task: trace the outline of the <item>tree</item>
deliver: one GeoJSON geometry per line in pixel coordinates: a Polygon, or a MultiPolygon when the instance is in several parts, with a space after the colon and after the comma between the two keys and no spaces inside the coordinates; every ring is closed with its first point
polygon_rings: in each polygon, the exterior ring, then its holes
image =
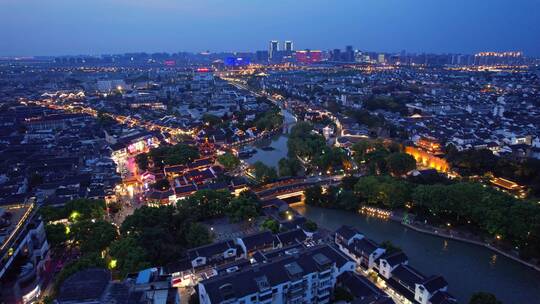
{"type": "Polygon", "coordinates": [[[74,242],[79,245],[80,250],[84,253],[100,252],[106,249],[117,237],[117,232],[115,226],[102,220],[82,220],[84,221],[79,221],[71,226],[71,233],[74,242]]]}
{"type": "Polygon", "coordinates": [[[310,232],[314,232],[317,231],[318,227],[317,223],[314,222],[310,220],[308,220],[304,223],[303,227],[306,231],[310,232]]]}
{"type": "Polygon", "coordinates": [[[273,233],[275,234],[279,232],[280,228],[280,224],[276,220],[270,219],[266,219],[261,225],[261,229],[266,230],[264,229],[269,230],[273,233]]]}
{"type": "Polygon", "coordinates": [[[68,214],[70,220],[102,219],[105,214],[106,206],[105,200],[83,199],[78,199],[68,202],[64,207],[64,213],[68,214]]]}
{"type": "Polygon", "coordinates": [[[217,160],[226,170],[231,171],[237,168],[240,164],[240,160],[236,156],[231,153],[225,153],[225,154],[218,156],[217,160]]]}
{"type": "Polygon", "coordinates": [[[267,130],[272,130],[280,127],[283,123],[283,116],[280,112],[279,109],[274,109],[257,116],[255,120],[255,124],[256,128],[260,131],[267,130]]]}
{"type": "Polygon", "coordinates": [[[388,240],[381,243],[381,247],[385,249],[388,254],[394,253],[402,250],[401,249],[401,248],[395,245],[390,241],[389,242],[388,240]]]}
{"type": "Polygon", "coordinates": [[[139,154],[135,157],[135,161],[137,165],[140,170],[144,171],[148,169],[148,158],[147,154],[143,153],[142,153],[140,154],[139,154]]]}
{"type": "Polygon", "coordinates": [[[265,183],[273,180],[277,178],[277,174],[275,169],[266,165],[260,161],[258,161],[253,164],[254,172],[255,177],[257,181],[261,183],[265,183]]]}
{"type": "Polygon", "coordinates": [[[44,206],[39,208],[39,212],[45,222],[55,221],[58,220],[67,218],[69,215],[68,211],[63,207],[44,206]]]}
{"type": "Polygon", "coordinates": [[[483,292],[477,292],[472,295],[469,301],[469,304],[502,304],[502,302],[498,300],[497,299],[494,294],[483,292]]]}
{"type": "Polygon", "coordinates": [[[359,198],[369,204],[381,205],[385,208],[398,208],[403,207],[410,198],[411,192],[410,188],[406,182],[392,178],[388,176],[366,176],[360,178],[358,182],[355,186],[355,193],[359,198]]]}
{"type": "Polygon", "coordinates": [[[359,178],[354,176],[346,176],[341,180],[340,187],[341,188],[345,190],[354,190],[354,187],[357,182],[358,182],[359,178]]]}
{"type": "Polygon", "coordinates": [[[121,275],[124,276],[129,273],[150,267],[151,265],[148,261],[147,253],[143,248],[138,245],[136,240],[131,237],[125,237],[111,243],[109,253],[111,257],[116,263],[116,268],[119,270],[121,275]]]}
{"type": "Polygon", "coordinates": [[[91,219],[101,219],[105,214],[106,205],[104,200],[84,199],[77,199],[68,202],[62,207],[51,207],[47,206],[39,208],[39,211],[43,218],[46,222],[64,219],[68,219],[72,221],[91,219]]]}
{"type": "Polygon", "coordinates": [[[302,121],[293,126],[290,132],[290,137],[304,137],[310,134],[313,129],[313,126],[308,122],[302,121]]]}
{"type": "Polygon", "coordinates": [[[121,210],[123,206],[121,202],[118,201],[114,201],[108,204],[108,209],[111,214],[116,214],[121,210]]]}
{"type": "Polygon", "coordinates": [[[177,202],[178,209],[183,209],[193,221],[198,221],[223,216],[227,210],[232,198],[232,197],[229,191],[221,190],[216,191],[214,190],[200,190],[183,200],[177,202]]]}
{"type": "Polygon", "coordinates": [[[333,296],[335,302],[343,301],[347,303],[351,302],[354,300],[354,296],[348,291],[344,288],[339,286],[335,288],[333,296]]]}
{"type": "Polygon", "coordinates": [[[241,193],[238,197],[232,199],[228,208],[227,213],[230,219],[234,222],[238,222],[248,220],[255,218],[259,215],[259,201],[257,197],[253,193],[245,191],[241,193]]]}
{"type": "Polygon", "coordinates": [[[209,231],[207,227],[199,223],[192,223],[189,227],[186,237],[187,243],[189,248],[192,248],[202,246],[208,244],[212,242],[212,236],[209,231]]]}
{"type": "Polygon", "coordinates": [[[58,224],[47,224],[45,227],[48,242],[50,243],[53,248],[61,248],[68,239],[68,231],[65,225],[60,223],[58,224]]]}
{"type": "Polygon", "coordinates": [[[222,121],[223,120],[219,117],[218,116],[206,113],[202,115],[202,121],[209,126],[215,126],[221,123],[222,121]]]}
{"type": "Polygon", "coordinates": [[[150,265],[165,264],[174,260],[185,251],[186,245],[186,234],[193,219],[193,215],[190,211],[183,208],[176,211],[174,207],[170,206],[163,206],[155,208],[145,206],[135,210],[133,214],[127,217],[122,224],[120,230],[122,237],[133,237],[141,248],[145,248],[150,265]]]}
{"type": "Polygon", "coordinates": [[[366,139],[360,141],[356,143],[352,146],[353,155],[356,162],[362,163],[367,161],[371,159],[367,156],[371,153],[378,151],[382,151],[388,153],[388,151],[380,141],[366,139]]]}
{"type": "Polygon", "coordinates": [[[325,138],[321,135],[313,133],[312,130],[313,128],[311,124],[306,122],[299,122],[292,128],[289,137],[287,144],[289,150],[287,155],[292,158],[296,158],[299,157],[303,159],[308,162],[315,159],[319,155],[321,154],[323,150],[326,146],[326,142],[325,138]]]}
{"type": "Polygon", "coordinates": [[[280,176],[298,176],[299,173],[302,167],[301,163],[300,162],[297,158],[281,158],[278,163],[279,173],[280,176]]]}
{"type": "Polygon", "coordinates": [[[32,173],[29,179],[29,186],[30,188],[34,188],[34,187],[43,183],[44,181],[44,177],[37,173],[32,173]]]}
{"type": "Polygon", "coordinates": [[[318,206],[322,206],[324,203],[324,198],[323,194],[322,187],[318,185],[317,185],[306,188],[304,191],[305,203],[309,205],[318,206]]]}
{"type": "Polygon", "coordinates": [[[490,150],[486,149],[474,150],[476,149],[470,149],[464,151],[454,152],[447,157],[448,160],[453,168],[454,168],[464,175],[482,175],[493,170],[497,164],[497,157],[490,150]]]}
{"type": "Polygon", "coordinates": [[[324,146],[316,156],[315,163],[319,169],[323,171],[327,171],[338,167],[342,167],[343,163],[347,158],[346,153],[340,148],[335,147],[331,148],[324,146]]]}
{"type": "Polygon", "coordinates": [[[416,160],[410,154],[400,152],[396,152],[389,155],[387,159],[387,163],[389,172],[397,176],[401,176],[416,168],[416,160]]]}
{"type": "Polygon", "coordinates": [[[157,148],[151,149],[148,155],[152,161],[155,166],[162,167],[165,165],[184,165],[198,158],[199,158],[199,152],[196,147],[180,143],[173,146],[162,146],[157,148]]]}

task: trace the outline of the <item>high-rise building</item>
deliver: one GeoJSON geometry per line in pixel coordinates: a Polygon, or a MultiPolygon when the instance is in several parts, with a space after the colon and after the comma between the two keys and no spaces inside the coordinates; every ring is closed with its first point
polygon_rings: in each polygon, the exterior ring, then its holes
{"type": "Polygon", "coordinates": [[[278,51],[279,51],[279,42],[276,40],[271,40],[269,44],[269,59],[273,59],[278,51]]]}
{"type": "Polygon", "coordinates": [[[287,52],[292,52],[293,50],[293,42],[291,41],[285,41],[284,44],[284,50],[287,52]]]}
{"type": "Polygon", "coordinates": [[[350,46],[346,46],[344,57],[344,61],[349,62],[353,62],[354,60],[354,51],[353,46],[349,45],[350,46]]]}
{"type": "Polygon", "coordinates": [[[332,52],[332,57],[331,55],[332,60],[338,62],[336,61],[341,61],[341,50],[339,49],[334,49],[332,52]]]}

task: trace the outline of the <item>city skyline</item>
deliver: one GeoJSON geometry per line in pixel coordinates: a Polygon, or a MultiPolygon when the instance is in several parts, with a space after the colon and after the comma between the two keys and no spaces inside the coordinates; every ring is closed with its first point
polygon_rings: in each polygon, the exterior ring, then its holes
{"type": "Polygon", "coordinates": [[[212,52],[247,51],[265,50],[269,40],[293,40],[295,49],[309,48],[326,50],[351,45],[358,49],[382,52],[398,52],[402,50],[415,53],[474,53],[482,51],[522,51],[528,56],[540,56],[540,47],[537,43],[540,23],[534,13],[540,9],[540,2],[533,0],[522,1],[517,5],[510,6],[503,0],[469,2],[460,0],[449,3],[433,3],[422,0],[413,0],[406,3],[394,0],[377,2],[371,0],[360,3],[349,1],[329,4],[321,0],[270,3],[259,1],[248,2],[237,0],[227,2],[215,0],[205,2],[161,0],[152,2],[116,0],[110,1],[77,1],[54,0],[43,3],[33,0],[16,1],[4,0],[0,2],[0,26],[11,30],[0,33],[0,56],[34,56],[91,55],[133,52],[198,52],[208,50],[212,52]]]}

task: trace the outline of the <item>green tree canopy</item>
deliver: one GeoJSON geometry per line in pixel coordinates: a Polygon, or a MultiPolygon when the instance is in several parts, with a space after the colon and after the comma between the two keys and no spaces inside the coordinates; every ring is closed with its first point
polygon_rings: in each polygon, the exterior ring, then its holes
{"type": "Polygon", "coordinates": [[[416,168],[416,160],[410,154],[400,152],[396,152],[389,155],[387,159],[388,171],[394,175],[401,176],[416,168]]]}
{"type": "Polygon", "coordinates": [[[222,121],[222,119],[216,115],[205,113],[202,117],[202,121],[208,125],[213,127],[219,125],[222,121]]]}
{"type": "Polygon", "coordinates": [[[410,200],[411,193],[410,188],[405,181],[395,179],[388,176],[366,176],[360,178],[358,182],[355,186],[355,192],[361,200],[369,204],[380,205],[385,208],[399,208],[404,206],[406,202],[410,200]]]}
{"type": "Polygon", "coordinates": [[[109,253],[112,259],[116,261],[116,268],[119,270],[121,275],[124,276],[129,273],[142,270],[152,266],[149,262],[146,251],[136,243],[138,242],[132,237],[125,237],[111,243],[109,253]]]}
{"type": "Polygon", "coordinates": [[[314,221],[308,220],[304,223],[303,227],[306,231],[311,232],[316,232],[318,228],[318,225],[314,221]]]}
{"type": "Polygon", "coordinates": [[[218,156],[217,160],[225,169],[231,171],[237,168],[240,164],[240,160],[234,154],[230,153],[225,153],[225,154],[218,156]]]}
{"type": "Polygon", "coordinates": [[[69,218],[69,220],[74,221],[90,219],[101,219],[105,215],[106,205],[104,200],[84,199],[78,199],[67,202],[64,207],[52,207],[46,206],[39,209],[40,213],[46,222],[69,218]]]}
{"type": "Polygon", "coordinates": [[[148,156],[146,153],[142,153],[137,155],[136,154],[135,161],[137,165],[140,170],[144,171],[148,169],[148,156]]]}
{"type": "Polygon", "coordinates": [[[278,163],[279,173],[280,176],[298,176],[302,168],[302,166],[300,162],[297,158],[281,158],[278,163]]]}
{"type": "Polygon", "coordinates": [[[238,222],[256,218],[260,212],[260,204],[259,200],[256,195],[251,192],[243,191],[239,196],[232,199],[228,208],[227,213],[230,219],[234,222],[238,222]]]}
{"type": "Polygon", "coordinates": [[[277,174],[275,169],[266,165],[260,161],[258,161],[253,164],[254,174],[255,178],[258,182],[263,183],[269,182],[277,178],[277,174]]]}
{"type": "Polygon", "coordinates": [[[223,190],[200,190],[183,200],[178,201],[177,205],[179,209],[184,209],[190,216],[193,220],[198,221],[223,216],[227,210],[232,198],[232,196],[229,191],[223,190]]]}
{"type": "Polygon", "coordinates": [[[212,236],[210,232],[207,227],[199,223],[192,223],[189,227],[186,237],[187,243],[190,248],[202,246],[208,244],[212,242],[212,236]]]}
{"type": "Polygon", "coordinates": [[[317,185],[306,188],[304,191],[305,201],[306,204],[316,206],[320,206],[324,204],[323,200],[324,200],[322,187],[318,185],[317,185]]]}
{"type": "Polygon", "coordinates": [[[79,245],[81,252],[85,253],[100,252],[106,249],[118,236],[115,226],[102,220],[85,220],[77,222],[71,226],[70,233],[75,243],[79,245]]]}
{"type": "Polygon", "coordinates": [[[275,234],[279,232],[280,228],[280,226],[279,222],[273,219],[266,219],[261,225],[261,229],[265,230],[269,230],[273,233],[275,234]]]}
{"type": "Polygon", "coordinates": [[[502,302],[498,300],[497,299],[494,294],[483,292],[477,292],[472,295],[469,301],[469,304],[502,304],[502,302]]]}
{"type": "Polygon", "coordinates": [[[67,228],[64,224],[58,223],[60,224],[47,224],[45,227],[47,238],[48,241],[53,248],[58,248],[62,247],[69,238],[68,237],[68,232],[67,228]]]}
{"type": "Polygon", "coordinates": [[[191,219],[191,214],[183,209],[181,212],[176,213],[172,206],[150,207],[145,206],[134,211],[134,213],[126,218],[122,224],[120,230],[123,237],[133,237],[137,242],[140,247],[145,249],[148,255],[149,262],[153,265],[160,264],[165,264],[172,261],[184,252],[186,248],[185,234],[189,226],[191,219]]]}
{"type": "Polygon", "coordinates": [[[180,143],[173,146],[162,146],[157,148],[151,149],[148,155],[153,162],[154,166],[161,167],[165,165],[184,165],[198,158],[199,158],[199,152],[196,147],[180,143]]]}

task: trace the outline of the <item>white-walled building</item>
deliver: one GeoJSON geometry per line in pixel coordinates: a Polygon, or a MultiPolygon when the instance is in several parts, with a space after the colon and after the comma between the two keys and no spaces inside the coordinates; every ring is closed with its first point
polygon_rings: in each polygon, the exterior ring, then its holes
{"type": "Polygon", "coordinates": [[[240,269],[236,272],[226,273],[203,281],[198,284],[199,299],[201,304],[224,303],[240,303],[244,304],[259,303],[329,303],[332,292],[336,283],[337,277],[347,271],[354,271],[355,263],[349,259],[338,250],[328,245],[321,245],[293,250],[287,250],[283,249],[273,254],[258,255],[258,258],[254,257],[250,266],[245,269],[240,269]]]}

